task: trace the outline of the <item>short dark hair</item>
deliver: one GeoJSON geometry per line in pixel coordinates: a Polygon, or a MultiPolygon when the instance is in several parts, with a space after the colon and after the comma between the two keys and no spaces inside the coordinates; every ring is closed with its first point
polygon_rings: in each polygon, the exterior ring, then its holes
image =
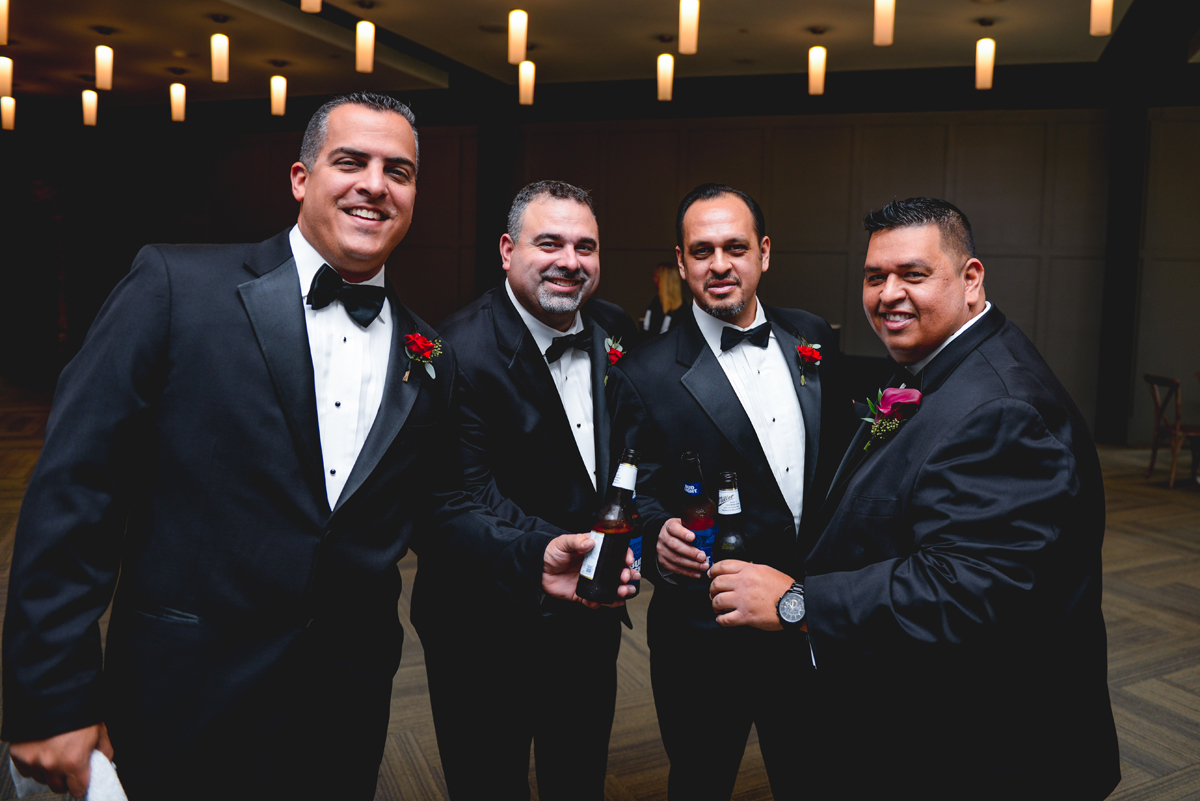
{"type": "Polygon", "coordinates": [[[544,197],[573,200],[587,206],[595,218],[595,210],[591,196],[587,191],[565,182],[553,180],[543,180],[526,185],[514,198],[507,220],[507,233],[514,243],[518,241],[523,223],[523,219],[527,206],[536,199],[544,197]]]}
{"type": "Polygon", "coordinates": [[[868,212],[863,221],[864,229],[871,235],[879,231],[905,227],[936,224],[939,228],[943,249],[956,251],[965,258],[959,272],[965,265],[965,261],[976,257],[975,244],[971,226],[965,214],[951,203],[940,199],[917,197],[900,201],[895,199],[879,210],[868,212]]]}
{"type": "Polygon", "coordinates": [[[393,112],[402,116],[409,124],[412,129],[414,138],[414,174],[419,171],[419,141],[416,126],[416,117],[407,105],[387,95],[369,92],[356,92],[338,96],[328,101],[318,109],[308,123],[302,142],[299,159],[306,169],[311,171],[325,143],[328,130],[328,117],[333,110],[340,106],[350,104],[362,106],[378,112],[393,112]]]}
{"type": "Polygon", "coordinates": [[[761,242],[762,238],[766,236],[766,226],[765,217],[759,204],[750,196],[746,193],[726,185],[714,183],[705,183],[695,188],[684,197],[680,204],[677,215],[676,223],[677,245],[683,250],[683,224],[686,211],[697,201],[714,199],[726,195],[734,195],[741,199],[748,207],[753,217],[756,241],[761,242]]]}

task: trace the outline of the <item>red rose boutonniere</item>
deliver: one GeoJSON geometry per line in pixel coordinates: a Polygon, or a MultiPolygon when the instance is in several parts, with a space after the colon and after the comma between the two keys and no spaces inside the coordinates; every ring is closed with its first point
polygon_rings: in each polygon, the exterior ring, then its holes
{"type": "MultiPolygon", "coordinates": [[[[440,339],[431,340],[418,333],[406,335],[405,339],[410,361],[423,363],[431,379],[435,377],[435,370],[432,362],[433,358],[440,356],[442,352],[442,344],[440,339]]],[[[407,383],[411,366],[404,375],[403,381],[407,383]]]]}
{"type": "MultiPolygon", "coordinates": [[[[620,342],[620,338],[614,338],[610,337],[605,340],[604,344],[609,362],[609,366],[615,365],[626,353],[620,342]]],[[[607,378],[606,374],[604,382],[606,386],[607,378]]]]}
{"type": "Polygon", "coordinates": [[[864,451],[868,451],[873,443],[882,442],[892,436],[906,420],[910,418],[922,401],[922,393],[916,389],[890,388],[879,392],[877,402],[873,403],[868,397],[867,404],[874,417],[863,417],[864,421],[872,423],[870,439],[864,447],[864,451]]]}
{"type": "Polygon", "coordinates": [[[797,348],[800,372],[800,382],[803,387],[806,384],[805,373],[806,366],[810,364],[815,368],[819,366],[822,358],[820,351],[821,345],[816,343],[809,343],[805,338],[801,337],[801,343],[797,348]]]}

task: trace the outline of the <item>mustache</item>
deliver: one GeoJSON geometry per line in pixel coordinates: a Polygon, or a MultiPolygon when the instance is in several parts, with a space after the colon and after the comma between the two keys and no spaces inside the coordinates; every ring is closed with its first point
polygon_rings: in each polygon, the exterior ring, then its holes
{"type": "Polygon", "coordinates": [[[706,278],[704,284],[705,289],[709,288],[712,284],[718,281],[732,281],[737,287],[742,285],[741,277],[732,271],[719,275],[711,275],[706,278]]]}
{"type": "Polygon", "coordinates": [[[572,269],[567,269],[555,266],[548,269],[542,273],[543,278],[550,278],[573,279],[583,277],[583,272],[582,268],[572,269]]]}

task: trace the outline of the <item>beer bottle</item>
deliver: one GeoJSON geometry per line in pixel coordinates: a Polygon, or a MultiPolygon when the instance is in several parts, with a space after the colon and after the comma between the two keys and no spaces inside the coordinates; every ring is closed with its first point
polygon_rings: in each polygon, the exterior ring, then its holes
{"type": "Polygon", "coordinates": [[[710,564],[712,563],[714,537],[716,533],[716,508],[712,501],[704,492],[699,457],[695,452],[687,452],[682,455],[682,469],[683,487],[685,495],[684,504],[680,516],[683,526],[695,533],[695,538],[691,544],[704,552],[710,564]]]}
{"type": "Polygon", "coordinates": [[[743,532],[740,497],[738,489],[736,472],[725,472],[720,474],[717,514],[717,534],[714,542],[713,562],[719,562],[725,559],[734,559],[749,561],[748,544],[743,532]]]}
{"type": "MultiPolygon", "coordinates": [[[[629,507],[629,516],[633,529],[629,547],[633,554],[634,559],[632,569],[640,573],[642,552],[642,528],[641,517],[637,507],[636,489],[631,486],[631,495],[629,507]]],[[[630,585],[634,591],[624,598],[628,600],[640,594],[640,579],[631,582],[630,585]]],[[[632,484],[636,484],[636,469],[634,477],[632,484]]]]}
{"type": "Polygon", "coordinates": [[[630,511],[632,506],[631,495],[636,482],[638,454],[635,450],[626,448],[612,483],[608,489],[596,523],[590,535],[595,544],[584,558],[575,592],[580,598],[600,604],[614,603],[617,599],[622,570],[626,567],[625,558],[634,529],[630,511]]]}

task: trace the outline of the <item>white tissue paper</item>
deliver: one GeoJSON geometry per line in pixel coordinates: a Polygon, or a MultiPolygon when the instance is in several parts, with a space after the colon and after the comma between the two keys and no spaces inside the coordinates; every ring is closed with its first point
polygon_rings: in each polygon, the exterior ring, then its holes
{"type": "MultiPolygon", "coordinates": [[[[114,765],[99,750],[93,750],[90,762],[91,778],[85,801],[127,801],[127,797],[118,779],[114,765]]],[[[24,798],[48,792],[47,786],[30,778],[20,775],[10,757],[10,772],[18,798],[24,798]]]]}

